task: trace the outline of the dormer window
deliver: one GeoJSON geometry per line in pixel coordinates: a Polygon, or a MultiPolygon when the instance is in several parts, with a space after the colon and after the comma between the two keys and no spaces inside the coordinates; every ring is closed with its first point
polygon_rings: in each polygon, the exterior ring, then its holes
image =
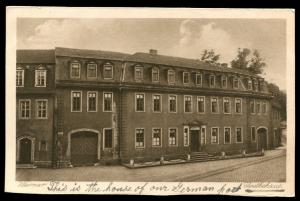
{"type": "Polygon", "coordinates": [[[210,87],[215,87],[215,75],[210,75],[209,79],[210,87]]]}
{"type": "Polygon", "coordinates": [[[23,87],[24,85],[24,71],[23,69],[18,67],[16,73],[16,86],[19,87],[23,87]]]}
{"type": "Polygon", "coordinates": [[[196,73],[196,85],[198,86],[202,86],[202,74],[198,73],[196,73]]]}
{"type": "Polygon", "coordinates": [[[80,63],[76,62],[72,62],[70,68],[71,68],[70,73],[70,77],[73,78],[80,78],[80,63]]]}
{"type": "Polygon", "coordinates": [[[105,63],[103,66],[103,73],[104,79],[112,79],[113,77],[113,65],[109,63],[105,63]]]}
{"type": "Polygon", "coordinates": [[[183,72],[183,84],[189,84],[189,72],[183,72]]]}
{"type": "Polygon", "coordinates": [[[234,77],[233,82],[233,87],[234,89],[238,89],[239,87],[239,81],[237,77],[234,77]]]}
{"type": "Polygon", "coordinates": [[[152,82],[159,82],[159,69],[157,67],[153,67],[155,68],[152,68],[152,82]]]}
{"type": "Polygon", "coordinates": [[[36,70],[35,71],[35,87],[46,87],[46,70],[44,68],[40,68],[36,70]]]}
{"type": "Polygon", "coordinates": [[[227,88],[227,76],[223,75],[221,78],[222,88],[227,88]]]}
{"type": "Polygon", "coordinates": [[[253,90],[256,91],[258,90],[258,84],[257,80],[254,80],[253,83],[253,90]]]}
{"type": "Polygon", "coordinates": [[[264,84],[265,84],[263,80],[259,82],[259,90],[262,91],[264,90],[264,84]]]}
{"type": "Polygon", "coordinates": [[[137,81],[141,81],[143,78],[143,70],[142,66],[138,65],[136,65],[135,68],[135,80],[137,81]]]}
{"type": "Polygon", "coordinates": [[[168,70],[168,83],[170,84],[174,84],[175,82],[175,71],[173,70],[168,70]]]}
{"type": "Polygon", "coordinates": [[[248,79],[248,90],[252,90],[252,80],[250,79],[248,79]]]}
{"type": "Polygon", "coordinates": [[[88,65],[87,63],[87,78],[97,78],[97,64],[93,63],[89,63],[88,65]]]}

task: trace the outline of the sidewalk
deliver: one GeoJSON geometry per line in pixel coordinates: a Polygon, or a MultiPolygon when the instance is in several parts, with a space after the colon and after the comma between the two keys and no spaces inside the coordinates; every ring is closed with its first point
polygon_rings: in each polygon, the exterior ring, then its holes
{"type": "Polygon", "coordinates": [[[166,182],[177,181],[188,181],[197,178],[197,179],[228,171],[245,166],[268,160],[285,155],[285,151],[284,147],[279,149],[266,151],[265,156],[223,160],[204,162],[179,164],[175,165],[161,166],[137,169],[131,169],[121,166],[104,166],[80,167],[61,169],[44,169],[40,168],[34,169],[17,169],[16,174],[16,180],[23,181],[48,181],[52,180],[61,181],[142,181],[157,182],[162,181],[166,182]]]}

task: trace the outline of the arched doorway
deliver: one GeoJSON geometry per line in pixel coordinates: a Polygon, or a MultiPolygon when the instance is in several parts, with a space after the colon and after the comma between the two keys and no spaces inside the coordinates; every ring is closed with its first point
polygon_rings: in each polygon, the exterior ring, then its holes
{"type": "Polygon", "coordinates": [[[17,140],[17,160],[17,162],[20,164],[29,164],[33,163],[34,159],[34,139],[30,137],[22,137],[17,140]]]}
{"type": "Polygon", "coordinates": [[[257,130],[257,146],[258,150],[266,149],[265,150],[268,148],[268,132],[267,128],[263,127],[259,127],[257,130]]]}
{"type": "Polygon", "coordinates": [[[99,147],[98,138],[98,133],[90,131],[77,131],[79,132],[75,132],[70,135],[70,148],[71,164],[75,166],[87,165],[91,165],[95,164],[98,160],[98,150],[99,152],[98,145],[99,147]]]}

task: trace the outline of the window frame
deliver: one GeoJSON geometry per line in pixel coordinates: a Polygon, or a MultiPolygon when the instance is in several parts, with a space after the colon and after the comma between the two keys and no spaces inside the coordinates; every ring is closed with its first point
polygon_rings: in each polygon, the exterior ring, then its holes
{"type": "Polygon", "coordinates": [[[71,90],[71,112],[82,112],[82,91],[76,90],[72,91],[74,90],[71,90]],[[80,110],[78,111],[73,111],[73,93],[78,93],[76,92],[80,93],[80,110]]]}
{"type": "Polygon", "coordinates": [[[211,127],[211,133],[210,140],[210,144],[219,144],[220,139],[219,138],[219,129],[220,131],[219,127],[211,127]],[[212,139],[213,129],[216,128],[217,130],[217,142],[213,142],[212,139]]]}
{"type": "Polygon", "coordinates": [[[114,65],[113,64],[109,62],[105,62],[103,65],[103,79],[106,80],[112,80],[114,76],[114,65]],[[109,66],[110,68],[111,66],[111,77],[105,77],[106,73],[105,75],[105,68],[109,66]]]}
{"type": "Polygon", "coordinates": [[[202,73],[196,73],[195,77],[196,75],[195,82],[196,86],[201,87],[202,85],[203,77],[202,73]],[[198,82],[198,76],[200,76],[201,77],[201,81],[199,85],[198,82]]]}
{"type": "Polygon", "coordinates": [[[251,138],[251,142],[256,142],[257,136],[256,127],[254,126],[252,126],[250,127],[251,131],[250,130],[251,138]],[[252,128],[254,128],[254,134],[255,138],[253,141],[252,135],[253,137],[253,132],[252,128]]]}
{"type": "Polygon", "coordinates": [[[224,141],[223,139],[225,145],[226,144],[231,144],[231,140],[232,142],[231,137],[232,135],[230,134],[232,134],[231,129],[231,127],[227,126],[225,126],[224,129],[224,137],[223,135],[224,141]],[[228,129],[229,127],[229,142],[227,142],[225,141],[226,137],[225,139],[225,133],[226,129],[228,129]]]}
{"type": "Polygon", "coordinates": [[[169,127],[168,130],[168,146],[171,147],[178,147],[178,128],[176,127],[169,127]],[[175,141],[176,139],[176,144],[175,145],[171,145],[170,142],[170,131],[171,129],[175,129],[176,131],[176,136],[175,141]]]}
{"type": "Polygon", "coordinates": [[[243,138],[243,127],[235,127],[235,141],[238,145],[239,144],[243,143],[244,139],[243,138]],[[241,142],[238,142],[237,139],[237,129],[241,128],[239,129],[241,129],[241,142]]]}
{"type": "MultiPolygon", "coordinates": [[[[183,126],[183,146],[186,147],[190,146],[190,130],[189,126],[185,126],[187,125],[183,126]],[[185,129],[187,129],[187,144],[185,144],[185,129]]],[[[201,136],[201,133],[200,134],[201,136]]]]}
{"type": "Polygon", "coordinates": [[[167,81],[168,79],[168,84],[170,85],[174,85],[176,81],[176,75],[175,70],[169,69],[167,75],[168,73],[168,77],[167,81]],[[173,73],[174,77],[174,82],[170,82],[170,74],[173,73]]]}
{"type": "Polygon", "coordinates": [[[256,106],[256,114],[261,115],[261,101],[257,100],[256,99],[256,104],[255,102],[256,106]],[[260,110],[257,111],[257,108],[260,110]],[[258,105],[260,106],[258,107],[257,107],[258,105]]]}
{"type": "Polygon", "coordinates": [[[155,66],[156,67],[152,67],[151,74],[152,77],[151,78],[152,82],[157,83],[160,81],[160,75],[159,68],[155,66]],[[159,79],[155,80],[153,78],[155,77],[153,75],[155,70],[157,70],[157,78],[159,79]]]}
{"type": "Polygon", "coordinates": [[[177,95],[173,94],[168,94],[168,112],[171,113],[177,113],[178,109],[177,104],[177,95]],[[172,96],[175,97],[175,110],[177,111],[171,111],[170,108],[170,99],[171,101],[170,97],[172,96]]]}
{"type": "Polygon", "coordinates": [[[268,111],[267,107],[268,109],[267,104],[267,102],[266,101],[262,101],[262,109],[261,107],[262,111],[261,113],[264,115],[267,115],[268,111]],[[263,111],[263,110],[265,104],[265,111],[263,111]]]}
{"type": "Polygon", "coordinates": [[[231,112],[231,101],[230,97],[223,97],[223,113],[226,114],[231,114],[232,110],[231,112]],[[225,99],[228,99],[229,107],[229,112],[225,112],[225,99]]]}
{"type": "Polygon", "coordinates": [[[24,87],[24,78],[25,70],[21,68],[17,68],[16,71],[16,87],[24,87]],[[21,85],[17,85],[17,80],[18,76],[17,78],[18,72],[21,72],[22,78],[21,76],[22,82],[22,84],[21,85]]]}
{"type": "Polygon", "coordinates": [[[36,112],[35,111],[36,116],[36,119],[48,119],[48,99],[35,99],[35,103],[36,107],[35,106],[36,112]],[[45,101],[46,103],[46,117],[38,117],[38,111],[39,113],[38,106],[38,101],[45,101]]]}
{"type": "Polygon", "coordinates": [[[254,115],[255,113],[256,115],[256,109],[255,104],[256,104],[254,99],[252,100],[250,100],[250,114],[254,115]],[[253,103],[254,112],[253,113],[251,109],[251,105],[252,101],[253,103]]]}
{"type": "Polygon", "coordinates": [[[73,79],[80,79],[81,75],[81,63],[77,61],[73,61],[75,62],[71,62],[70,65],[70,78],[73,79]],[[74,76],[72,75],[73,69],[73,64],[78,64],[78,69],[79,75],[78,76],[74,76]]]}
{"type": "Polygon", "coordinates": [[[145,112],[145,101],[146,103],[145,97],[145,93],[140,93],[135,93],[135,112],[145,112]],[[138,111],[137,108],[137,96],[138,94],[141,95],[142,94],[143,96],[143,111],[138,111]]]}
{"type": "Polygon", "coordinates": [[[182,80],[184,85],[189,85],[190,81],[190,73],[185,71],[184,73],[183,71],[183,79],[182,80]],[[185,82],[185,75],[187,75],[187,82],[185,82]]]}
{"type": "Polygon", "coordinates": [[[193,96],[191,95],[184,95],[184,113],[193,113],[193,96]],[[190,97],[191,99],[190,98],[191,104],[191,111],[187,112],[186,109],[186,97],[190,97]]]}
{"type": "Polygon", "coordinates": [[[96,63],[92,62],[90,63],[88,63],[87,66],[87,75],[86,73],[87,79],[97,79],[98,75],[97,74],[97,69],[98,65],[96,63]],[[95,67],[95,77],[88,76],[89,74],[89,70],[91,69],[88,69],[92,66],[90,65],[94,65],[95,67]]]}
{"type": "Polygon", "coordinates": [[[35,69],[35,87],[47,87],[47,70],[45,69],[35,69]],[[39,82],[38,77],[38,72],[42,73],[41,72],[45,75],[43,75],[44,77],[44,85],[39,85],[38,80],[39,82]]]}
{"type": "Polygon", "coordinates": [[[103,149],[105,150],[109,150],[113,149],[114,145],[114,129],[112,128],[103,128],[103,149]],[[111,141],[112,146],[110,147],[106,147],[105,144],[105,137],[106,139],[105,135],[105,131],[107,130],[111,130],[112,134],[111,132],[112,138],[112,143],[111,141]]]}
{"type": "Polygon", "coordinates": [[[162,111],[162,95],[160,94],[152,94],[152,112],[157,113],[161,113],[162,111]],[[155,107],[154,96],[159,96],[160,97],[159,99],[160,109],[159,107],[160,110],[159,111],[155,111],[154,109],[155,107]]]}
{"type": "Polygon", "coordinates": [[[206,104],[205,96],[197,96],[197,113],[201,114],[205,114],[206,108],[205,110],[206,106],[205,108],[206,104]],[[204,108],[203,106],[204,110],[203,112],[199,112],[199,101],[200,103],[199,99],[202,98],[203,98],[203,102],[204,108]]]}
{"type": "Polygon", "coordinates": [[[243,114],[243,109],[242,108],[243,108],[242,99],[243,98],[235,98],[235,114],[240,114],[239,115],[243,114]],[[236,105],[237,107],[236,103],[237,105],[237,100],[240,100],[240,110],[241,108],[240,112],[241,113],[238,113],[236,109],[237,109],[236,105]]]}
{"type": "Polygon", "coordinates": [[[222,86],[222,88],[224,88],[224,89],[228,87],[228,80],[226,75],[223,75],[221,76],[221,86],[222,86]],[[226,85],[225,86],[223,85],[223,81],[225,80],[226,85]],[[224,79],[224,78],[226,78],[224,79]]]}
{"type": "Polygon", "coordinates": [[[134,77],[135,81],[139,82],[143,81],[143,76],[144,78],[143,73],[143,66],[142,66],[138,64],[134,66],[134,77]],[[139,78],[137,78],[137,69],[140,69],[141,77],[139,78]]]}
{"type": "Polygon", "coordinates": [[[253,83],[252,79],[249,78],[247,81],[247,89],[249,90],[253,90],[253,83]],[[252,87],[249,87],[250,86],[252,87]]]}
{"type": "Polygon", "coordinates": [[[214,75],[209,75],[209,86],[210,88],[214,88],[216,85],[216,76],[214,75]],[[214,78],[214,83],[212,86],[211,82],[211,78],[214,78]]]}
{"type": "Polygon", "coordinates": [[[234,77],[233,80],[233,89],[239,89],[239,85],[240,85],[238,77],[234,77]],[[235,86],[235,80],[237,82],[237,86],[235,86]]]}
{"type": "Polygon", "coordinates": [[[219,98],[217,97],[211,97],[211,100],[210,100],[211,104],[210,103],[211,114],[220,114],[219,102],[219,98]],[[213,100],[212,102],[212,100],[214,99],[218,100],[216,101],[217,105],[217,112],[213,112],[212,107],[213,100]]]}
{"type": "Polygon", "coordinates": [[[31,119],[31,113],[32,109],[31,104],[31,99],[19,99],[19,119],[23,120],[27,120],[31,119]],[[28,117],[22,117],[22,113],[21,104],[22,101],[29,101],[29,113],[28,117]]]}
{"type": "Polygon", "coordinates": [[[98,112],[98,91],[87,91],[87,112],[98,112]],[[91,93],[95,93],[96,95],[95,99],[96,97],[96,102],[95,105],[96,103],[95,108],[97,110],[93,111],[90,111],[89,108],[89,97],[90,99],[89,94],[91,93]]]}
{"type": "Polygon", "coordinates": [[[152,129],[152,143],[151,141],[152,147],[157,148],[158,147],[162,147],[162,138],[163,140],[162,133],[162,128],[154,127],[152,129]],[[155,145],[153,144],[154,136],[154,131],[155,129],[159,129],[160,131],[160,145],[155,145]]]}
{"type": "Polygon", "coordinates": [[[101,111],[106,112],[113,112],[113,102],[114,104],[113,99],[113,92],[107,91],[103,91],[103,99],[102,97],[103,101],[102,99],[103,103],[102,106],[103,104],[103,110],[101,111]],[[105,110],[105,94],[111,94],[111,110],[105,110]]]}
{"type": "Polygon", "coordinates": [[[145,149],[145,139],[146,141],[145,136],[145,128],[135,128],[135,149],[145,149]],[[137,144],[137,130],[143,130],[143,146],[137,146],[136,142],[137,144]]]}

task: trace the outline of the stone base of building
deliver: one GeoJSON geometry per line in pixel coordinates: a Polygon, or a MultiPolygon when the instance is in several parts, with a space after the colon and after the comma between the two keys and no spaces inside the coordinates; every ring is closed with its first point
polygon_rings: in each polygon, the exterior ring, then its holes
{"type": "Polygon", "coordinates": [[[34,165],[40,168],[51,168],[53,166],[52,161],[36,161],[35,160],[34,165]]]}

